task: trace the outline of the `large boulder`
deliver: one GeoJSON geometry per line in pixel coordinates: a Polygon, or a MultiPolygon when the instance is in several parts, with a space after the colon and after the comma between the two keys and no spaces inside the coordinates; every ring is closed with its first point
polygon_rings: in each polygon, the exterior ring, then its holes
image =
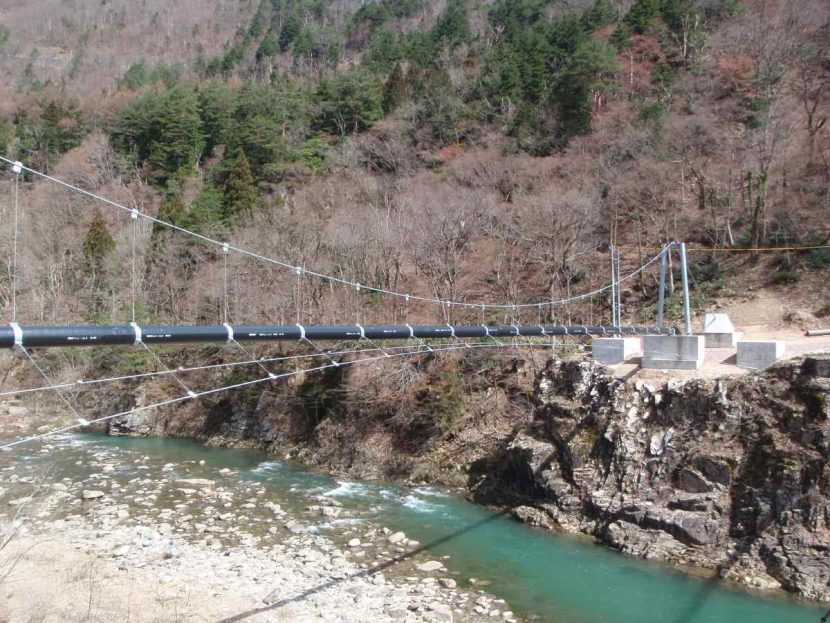
{"type": "Polygon", "coordinates": [[[114,436],[148,436],[154,434],[155,424],[155,417],[152,411],[146,411],[132,413],[109,420],[107,426],[107,434],[114,436]]]}

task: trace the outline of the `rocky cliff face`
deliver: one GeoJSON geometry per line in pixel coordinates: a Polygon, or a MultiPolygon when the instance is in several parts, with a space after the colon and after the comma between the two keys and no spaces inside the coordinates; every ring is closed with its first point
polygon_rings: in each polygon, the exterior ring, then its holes
{"type": "Polygon", "coordinates": [[[471,487],[478,502],[511,506],[516,517],[530,523],[571,532],[588,533],[618,550],[632,555],[713,569],[723,576],[763,589],[782,587],[812,599],[829,600],[830,559],[828,486],[830,449],[830,360],[808,359],[799,364],[784,364],[759,375],[716,381],[670,382],[660,387],[611,379],[591,362],[551,362],[537,380],[533,422],[517,429],[496,454],[477,463],[471,473],[471,487]]]}

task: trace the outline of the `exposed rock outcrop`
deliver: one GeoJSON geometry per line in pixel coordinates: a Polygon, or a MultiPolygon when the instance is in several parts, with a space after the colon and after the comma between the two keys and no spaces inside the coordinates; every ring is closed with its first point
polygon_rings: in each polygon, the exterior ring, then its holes
{"type": "Polygon", "coordinates": [[[830,601],[830,504],[828,500],[830,444],[830,361],[809,358],[801,364],[785,364],[758,375],[715,381],[670,382],[658,388],[641,383],[632,384],[610,378],[591,362],[551,362],[537,380],[533,422],[518,428],[495,455],[478,462],[470,473],[476,501],[512,507],[514,516],[531,524],[590,534],[618,550],[632,555],[710,568],[725,576],[763,589],[781,586],[809,598],[830,601]]]}

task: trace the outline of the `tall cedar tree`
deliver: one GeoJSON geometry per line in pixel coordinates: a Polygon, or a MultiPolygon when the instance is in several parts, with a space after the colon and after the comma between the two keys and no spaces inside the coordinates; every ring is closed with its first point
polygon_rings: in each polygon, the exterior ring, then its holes
{"type": "Polygon", "coordinates": [[[240,150],[228,175],[224,191],[224,217],[229,220],[236,217],[250,215],[257,204],[258,196],[257,191],[248,160],[244,152],[240,150]]]}
{"type": "Polygon", "coordinates": [[[624,22],[636,33],[642,34],[647,31],[653,20],[659,13],[662,3],[658,0],[637,0],[625,17],[624,22]]]}
{"type": "Polygon", "coordinates": [[[288,16],[283,24],[279,37],[279,46],[281,51],[285,52],[296,38],[302,29],[302,23],[300,17],[296,12],[292,12],[288,16]]]}
{"type": "Polygon", "coordinates": [[[591,114],[594,94],[613,85],[613,74],[620,69],[614,51],[607,43],[597,39],[589,38],[579,44],[560,75],[554,95],[564,136],[568,137],[591,133],[591,114]]]}
{"type": "Polygon", "coordinates": [[[434,40],[437,42],[448,44],[451,48],[455,47],[470,40],[471,35],[469,25],[468,13],[465,0],[449,0],[445,12],[439,17],[431,34],[434,40]]]}
{"type": "Polygon", "coordinates": [[[387,114],[394,110],[408,99],[408,87],[405,74],[400,63],[396,63],[394,68],[384,86],[383,99],[383,109],[387,114]]]}
{"type": "Polygon", "coordinates": [[[157,133],[150,145],[149,161],[159,181],[163,181],[176,174],[182,169],[192,170],[197,164],[205,148],[205,143],[198,99],[195,93],[175,86],[162,98],[155,117],[157,133]]]}
{"type": "MultiPolygon", "coordinates": [[[[161,203],[158,213],[158,220],[176,225],[180,225],[187,212],[181,198],[177,195],[173,195],[161,203]]],[[[165,238],[164,234],[170,232],[168,228],[158,222],[153,225],[151,237],[151,242],[153,250],[158,250],[165,238]]]]}
{"type": "Polygon", "coordinates": [[[115,249],[116,244],[107,227],[106,222],[100,211],[96,211],[90,225],[82,246],[83,253],[89,270],[95,272],[99,271],[106,256],[115,249]]]}

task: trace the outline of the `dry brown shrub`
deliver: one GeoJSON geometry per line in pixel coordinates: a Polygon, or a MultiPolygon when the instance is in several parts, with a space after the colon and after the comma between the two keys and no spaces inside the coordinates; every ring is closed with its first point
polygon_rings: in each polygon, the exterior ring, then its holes
{"type": "Polygon", "coordinates": [[[418,167],[418,159],[410,140],[406,135],[401,123],[394,120],[386,120],[381,122],[363,137],[359,137],[355,139],[359,159],[368,170],[374,173],[404,175],[412,173],[418,167]]]}
{"type": "Polygon", "coordinates": [[[753,81],[753,61],[751,57],[747,56],[737,56],[717,59],[716,72],[719,81],[726,94],[742,97],[746,97],[750,95],[752,91],[753,81]]]}

